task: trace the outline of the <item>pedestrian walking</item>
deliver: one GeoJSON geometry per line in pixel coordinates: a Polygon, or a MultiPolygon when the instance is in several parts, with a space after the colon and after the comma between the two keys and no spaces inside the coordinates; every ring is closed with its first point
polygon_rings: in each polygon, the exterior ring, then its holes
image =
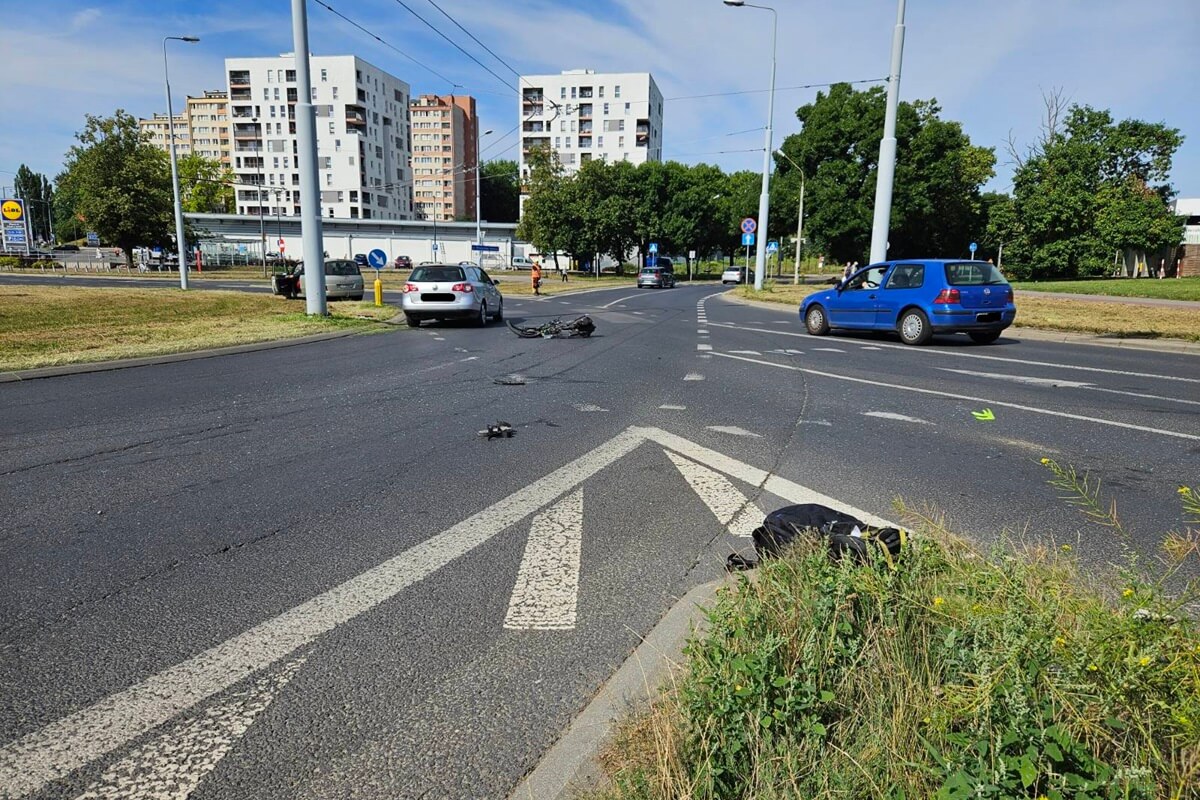
{"type": "Polygon", "coordinates": [[[847,261],[845,265],[843,271],[843,280],[848,280],[853,273],[851,262],[847,261]]]}
{"type": "Polygon", "coordinates": [[[560,280],[564,283],[569,281],[568,271],[568,267],[565,263],[560,265],[559,269],[560,275],[560,280]]]}
{"type": "Polygon", "coordinates": [[[531,271],[531,280],[533,291],[536,296],[540,296],[540,288],[542,273],[540,262],[534,262],[531,271]]]}
{"type": "Polygon", "coordinates": [[[1160,259],[1160,263],[1157,276],[1160,280],[1165,278],[1166,274],[1165,258],[1160,259]]]}

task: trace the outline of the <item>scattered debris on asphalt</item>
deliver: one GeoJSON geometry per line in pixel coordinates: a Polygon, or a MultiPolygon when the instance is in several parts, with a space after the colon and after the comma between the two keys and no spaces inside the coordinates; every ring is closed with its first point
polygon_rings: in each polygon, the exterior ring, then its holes
{"type": "Polygon", "coordinates": [[[511,438],[515,435],[515,431],[513,427],[510,423],[502,421],[497,421],[496,423],[488,425],[486,429],[478,432],[480,436],[490,440],[498,438],[511,438]]]}
{"type": "Polygon", "coordinates": [[[518,385],[526,385],[526,379],[522,376],[518,374],[512,374],[494,379],[494,383],[501,385],[515,386],[518,385]]]}

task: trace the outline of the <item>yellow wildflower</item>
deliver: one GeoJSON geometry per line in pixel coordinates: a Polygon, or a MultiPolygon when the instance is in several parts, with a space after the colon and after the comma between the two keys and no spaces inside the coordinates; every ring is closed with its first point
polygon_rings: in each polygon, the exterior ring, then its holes
{"type": "Polygon", "coordinates": [[[943,605],[945,601],[943,597],[939,596],[935,596],[933,599],[933,605],[935,608],[943,605]]]}
{"type": "Polygon", "coordinates": [[[1138,662],[1140,666],[1148,666],[1152,662],[1152,658],[1148,656],[1142,656],[1138,662]]]}
{"type": "Polygon", "coordinates": [[[1177,490],[1179,494],[1186,496],[1191,494],[1191,489],[1187,486],[1180,486],[1177,490]]]}
{"type": "Polygon", "coordinates": [[[742,685],[738,684],[736,685],[735,686],[735,691],[741,691],[742,687],[742,685]]]}
{"type": "Polygon", "coordinates": [[[1093,663],[1088,665],[1087,669],[1090,671],[1094,672],[1098,671],[1099,667],[1095,664],[1093,663]]]}
{"type": "Polygon", "coordinates": [[[1054,642],[1055,646],[1062,647],[1066,645],[1066,640],[1062,637],[1055,637],[1054,642]]]}
{"type": "Polygon", "coordinates": [[[1070,544],[1061,544],[1061,550],[1065,553],[1071,552],[1073,548],[1070,544]]]}
{"type": "Polygon", "coordinates": [[[1134,595],[1134,589],[1127,587],[1122,591],[1122,597],[1126,598],[1130,597],[1134,595]]]}
{"type": "Polygon", "coordinates": [[[1043,465],[1047,465],[1050,463],[1050,459],[1046,457],[1044,457],[1040,459],[1040,463],[1043,465]]]}

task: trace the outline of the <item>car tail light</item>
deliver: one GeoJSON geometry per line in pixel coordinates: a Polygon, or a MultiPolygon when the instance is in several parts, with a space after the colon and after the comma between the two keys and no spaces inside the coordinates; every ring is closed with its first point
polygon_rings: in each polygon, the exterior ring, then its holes
{"type": "Polygon", "coordinates": [[[471,293],[474,291],[472,283],[458,283],[451,287],[452,291],[467,293],[471,293]]]}
{"type": "Polygon", "coordinates": [[[414,293],[419,291],[419,288],[415,284],[409,283],[405,283],[402,292],[406,294],[409,293],[414,293]]]}
{"type": "Polygon", "coordinates": [[[1014,301],[1014,295],[1013,290],[1011,286],[1007,286],[1005,290],[1005,302],[1008,304],[1012,304],[1014,301]]]}
{"type": "Polygon", "coordinates": [[[961,302],[960,291],[955,288],[941,290],[933,302],[936,304],[958,304],[961,302]]]}

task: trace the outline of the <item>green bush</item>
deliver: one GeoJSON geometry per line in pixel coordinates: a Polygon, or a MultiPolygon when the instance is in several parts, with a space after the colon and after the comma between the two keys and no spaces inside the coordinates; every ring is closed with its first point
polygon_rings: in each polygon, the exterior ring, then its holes
{"type": "Polygon", "coordinates": [[[9,269],[20,267],[22,262],[20,258],[15,256],[0,256],[0,268],[9,269]]]}
{"type": "MultiPolygon", "coordinates": [[[[834,563],[817,543],[800,546],[723,591],[710,616],[711,630],[687,647],[688,671],[657,713],[658,729],[623,746],[655,749],[656,758],[617,758],[634,766],[615,769],[615,797],[776,798],[1036,798],[1080,800],[1200,797],[1200,635],[1184,607],[1196,597],[1194,582],[1181,595],[1165,592],[1179,563],[1198,554],[1200,529],[1171,534],[1164,546],[1171,565],[1156,582],[1143,578],[1135,563],[1122,573],[1122,587],[1111,597],[1087,586],[1070,547],[999,545],[986,557],[944,530],[935,518],[925,514],[897,566],[834,563]]],[[[1119,522],[1098,505],[1094,485],[1045,459],[1059,484],[1099,526],[1119,528],[1119,522]]],[[[1200,494],[1181,488],[1189,525],[1200,525],[1200,494]]]]}

